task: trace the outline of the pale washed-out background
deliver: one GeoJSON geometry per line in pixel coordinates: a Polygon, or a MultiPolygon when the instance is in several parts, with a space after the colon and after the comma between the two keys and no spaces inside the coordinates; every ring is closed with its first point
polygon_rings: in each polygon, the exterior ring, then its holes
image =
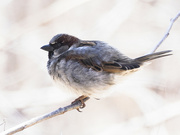
{"type": "MultiPolygon", "coordinates": [[[[0,95],[0,132],[32,118],[42,114],[50,112],[60,107],[70,104],[76,97],[69,94],[65,93],[54,85],[46,70],[47,53],[39,49],[42,45],[47,44],[54,35],[60,33],[68,33],[83,39],[101,40],[107,42],[128,56],[133,58],[148,53],[160,40],[169,26],[170,20],[173,17],[180,11],[180,1],[176,0],[79,0],[44,0],[39,1],[35,0],[1,0],[0,11],[0,95]]],[[[180,52],[180,19],[174,24],[170,35],[158,50],[165,50],[169,49],[173,50],[173,56],[168,57],[153,61],[152,63],[133,75],[125,81],[112,88],[115,91],[109,96],[100,100],[91,99],[86,103],[86,107],[81,114],[75,110],[41,123],[16,134],[19,135],[73,135],[85,135],[180,135],[180,129],[180,52]]]]}

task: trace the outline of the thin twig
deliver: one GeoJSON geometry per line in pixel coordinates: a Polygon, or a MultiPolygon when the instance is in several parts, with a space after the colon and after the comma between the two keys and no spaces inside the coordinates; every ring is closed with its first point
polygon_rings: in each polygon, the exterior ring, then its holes
{"type": "Polygon", "coordinates": [[[166,32],[163,37],[160,41],[149,53],[150,54],[155,52],[165,39],[169,36],[170,32],[171,29],[174,23],[178,18],[180,15],[180,11],[174,18],[170,20],[170,24],[166,32]]]}
{"type": "Polygon", "coordinates": [[[0,124],[1,127],[3,125],[4,132],[5,130],[6,123],[5,119],[3,119],[3,123],[0,124]]]}
{"type": "MultiPolygon", "coordinates": [[[[1,135],[11,135],[18,132],[23,130],[36,124],[49,119],[58,115],[64,114],[64,113],[75,109],[79,109],[80,108],[82,103],[79,101],[79,102],[74,103],[76,104],[72,104],[62,108],[60,108],[50,113],[39,116],[34,118],[30,120],[20,124],[16,126],[1,133],[0,134],[1,135]]],[[[84,101],[85,102],[90,98],[88,97],[82,100],[84,101]]]]}

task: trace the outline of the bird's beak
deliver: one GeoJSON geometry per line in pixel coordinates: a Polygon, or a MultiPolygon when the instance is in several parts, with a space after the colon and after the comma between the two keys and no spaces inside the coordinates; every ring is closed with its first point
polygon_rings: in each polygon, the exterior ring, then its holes
{"type": "Polygon", "coordinates": [[[48,44],[49,45],[45,45],[40,48],[44,50],[47,51],[53,51],[54,50],[53,47],[48,44]]]}

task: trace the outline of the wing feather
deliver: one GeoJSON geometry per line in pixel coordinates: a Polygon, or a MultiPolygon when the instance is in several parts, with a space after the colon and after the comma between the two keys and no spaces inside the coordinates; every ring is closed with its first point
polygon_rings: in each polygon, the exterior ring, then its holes
{"type": "Polygon", "coordinates": [[[131,69],[139,68],[141,64],[133,61],[132,62],[127,60],[117,59],[117,58],[112,60],[112,59],[108,61],[103,61],[102,57],[99,56],[97,52],[98,51],[93,50],[94,48],[88,46],[82,47],[75,48],[71,50],[69,50],[62,55],[61,56],[62,58],[66,58],[66,60],[74,60],[78,62],[84,66],[85,67],[90,68],[96,71],[102,71],[114,73],[116,72],[120,72],[128,70],[133,70],[131,69]]]}

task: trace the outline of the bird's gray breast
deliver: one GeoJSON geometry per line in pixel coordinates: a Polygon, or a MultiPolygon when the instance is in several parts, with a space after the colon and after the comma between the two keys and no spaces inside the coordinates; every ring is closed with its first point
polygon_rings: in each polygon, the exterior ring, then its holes
{"type": "Polygon", "coordinates": [[[102,71],[97,72],[90,68],[85,67],[75,60],[67,60],[63,59],[60,61],[55,60],[53,61],[49,61],[48,63],[48,67],[49,73],[58,84],[60,82],[65,84],[66,86],[71,87],[71,89],[75,90],[75,94],[76,93],[84,95],[92,95],[93,93],[97,93],[97,91],[102,91],[106,89],[113,84],[114,79],[114,75],[113,74],[102,71]]]}

